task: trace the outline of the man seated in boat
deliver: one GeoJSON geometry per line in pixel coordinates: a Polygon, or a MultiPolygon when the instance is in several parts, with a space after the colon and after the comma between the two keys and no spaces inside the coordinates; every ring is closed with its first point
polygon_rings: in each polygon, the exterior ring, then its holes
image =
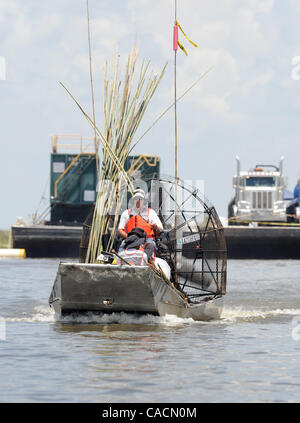
{"type": "Polygon", "coordinates": [[[118,258],[121,259],[120,265],[124,261],[125,264],[136,265],[146,265],[147,261],[152,264],[155,258],[154,244],[147,242],[146,234],[144,230],[137,227],[133,229],[129,233],[126,239],[124,239],[119,249],[119,254],[118,258]]]}
{"type": "MultiPolygon", "coordinates": [[[[158,216],[154,210],[148,207],[145,201],[145,192],[140,188],[135,190],[133,195],[130,201],[132,206],[132,207],[124,211],[121,216],[118,231],[119,236],[124,240],[127,238],[129,233],[135,228],[140,228],[144,230],[146,234],[146,243],[151,245],[152,244],[155,251],[157,250],[155,239],[163,229],[163,226],[158,216]]],[[[120,249],[124,249],[124,241],[123,241],[121,245],[120,249]]]]}

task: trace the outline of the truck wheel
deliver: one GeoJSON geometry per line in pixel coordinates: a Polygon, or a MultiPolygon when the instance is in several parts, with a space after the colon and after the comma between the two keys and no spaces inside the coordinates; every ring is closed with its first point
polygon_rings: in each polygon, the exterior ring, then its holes
{"type": "Polygon", "coordinates": [[[228,224],[231,225],[235,225],[236,223],[231,220],[230,219],[235,216],[234,215],[233,207],[235,203],[235,199],[233,198],[230,202],[228,206],[228,224]]]}

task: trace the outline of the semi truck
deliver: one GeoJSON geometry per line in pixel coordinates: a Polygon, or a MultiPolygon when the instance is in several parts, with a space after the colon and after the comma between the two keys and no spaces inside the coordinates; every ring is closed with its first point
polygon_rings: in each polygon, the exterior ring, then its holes
{"type": "Polygon", "coordinates": [[[240,159],[237,155],[236,159],[237,163],[237,172],[233,179],[233,187],[235,190],[235,194],[228,207],[228,221],[229,225],[248,225],[255,222],[257,224],[262,223],[287,222],[286,211],[286,203],[284,199],[284,194],[287,182],[285,177],[283,177],[283,157],[280,158],[279,166],[260,164],[256,165],[254,168],[247,171],[242,171],[241,166],[240,159]]]}

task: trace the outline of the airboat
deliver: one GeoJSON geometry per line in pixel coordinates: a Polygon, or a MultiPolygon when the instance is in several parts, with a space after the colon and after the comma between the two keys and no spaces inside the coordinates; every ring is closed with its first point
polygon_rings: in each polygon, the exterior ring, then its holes
{"type": "Polygon", "coordinates": [[[201,195],[197,189],[188,186],[182,181],[178,180],[179,199],[175,208],[174,178],[161,178],[150,181],[150,190],[148,196],[148,205],[156,210],[163,224],[165,231],[157,238],[159,264],[152,266],[146,265],[138,266],[111,264],[84,263],[91,229],[91,218],[84,223],[81,244],[80,263],[61,262],[49,300],[50,305],[59,316],[75,313],[126,313],[149,314],[164,316],[168,314],[180,317],[206,321],[220,318],[223,306],[223,297],[226,292],[226,247],[223,228],[215,209],[201,195]],[[178,214],[177,231],[174,227],[176,209],[178,214]],[[165,270],[167,265],[169,272],[165,270]]]}
{"type": "MultiPolygon", "coordinates": [[[[175,135],[174,178],[155,177],[147,181],[148,206],[155,210],[161,220],[164,230],[156,240],[158,251],[154,262],[135,266],[125,262],[107,262],[101,259],[108,254],[118,255],[116,230],[121,212],[128,208],[126,190],[133,194],[133,188],[140,188],[136,176],[124,171],[124,165],[128,155],[153,125],[133,144],[133,140],[144,113],[165,72],[166,64],[160,74],[148,73],[150,61],[141,63],[138,80],[133,84],[138,54],[135,46],[128,57],[123,84],[120,79],[119,56],[117,52],[113,58],[111,70],[105,67],[104,78],[104,100],[103,135],[95,121],[93,89],[92,94],[93,118],[88,114],[65,86],[61,83],[95,131],[95,153],[98,158],[98,138],[102,145],[102,162],[98,185],[98,192],[93,215],[89,217],[83,226],[79,263],[60,263],[49,301],[50,305],[58,315],[74,313],[129,313],[152,314],[162,316],[169,314],[196,320],[218,319],[222,313],[223,299],[226,292],[226,247],[223,228],[214,207],[205,200],[196,188],[188,186],[177,177],[177,133],[176,54],[179,46],[183,47],[178,41],[178,29],[195,46],[186,36],[177,20],[175,0],[174,50],[175,60],[174,98],[175,126],[175,135]],[[112,188],[106,187],[106,181],[113,182],[112,188]]],[[[165,114],[164,112],[155,120],[154,124],[165,114]]],[[[90,59],[91,88],[93,87],[90,59]]]]}

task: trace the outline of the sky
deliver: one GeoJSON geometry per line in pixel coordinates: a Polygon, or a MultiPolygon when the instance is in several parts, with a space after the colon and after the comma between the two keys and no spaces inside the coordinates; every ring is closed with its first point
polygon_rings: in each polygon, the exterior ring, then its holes
{"type": "MultiPolygon", "coordinates": [[[[177,55],[177,90],[179,96],[209,69],[213,69],[178,104],[178,174],[183,180],[204,181],[205,196],[213,203],[221,216],[227,216],[227,206],[233,195],[232,180],[236,170],[235,155],[240,157],[242,170],[247,170],[258,163],[275,164],[284,156],[284,174],[288,179],[288,188],[292,191],[300,175],[300,0],[178,0],[178,21],[189,37],[198,44],[198,48],[193,47],[180,35],[180,41],[187,48],[188,56],[179,51],[177,55]]],[[[92,136],[92,131],[77,108],[57,81],[62,81],[72,92],[86,109],[91,112],[86,6],[86,0],[0,0],[0,186],[1,192],[0,229],[8,228],[21,216],[26,219],[40,207],[40,212],[48,204],[51,144],[49,135],[65,133],[92,136]],[[47,198],[41,202],[42,194],[47,198]]],[[[172,47],[174,16],[174,0],[89,0],[91,23],[93,69],[95,85],[96,121],[101,128],[102,110],[102,82],[105,59],[110,60],[116,48],[124,62],[134,43],[138,44],[140,59],[151,59],[151,67],[158,73],[168,61],[167,71],[140,126],[140,134],[173,102],[174,66],[174,55],[172,47]]],[[[174,175],[174,118],[171,110],[144,138],[134,152],[160,155],[162,174],[174,175]]]]}

